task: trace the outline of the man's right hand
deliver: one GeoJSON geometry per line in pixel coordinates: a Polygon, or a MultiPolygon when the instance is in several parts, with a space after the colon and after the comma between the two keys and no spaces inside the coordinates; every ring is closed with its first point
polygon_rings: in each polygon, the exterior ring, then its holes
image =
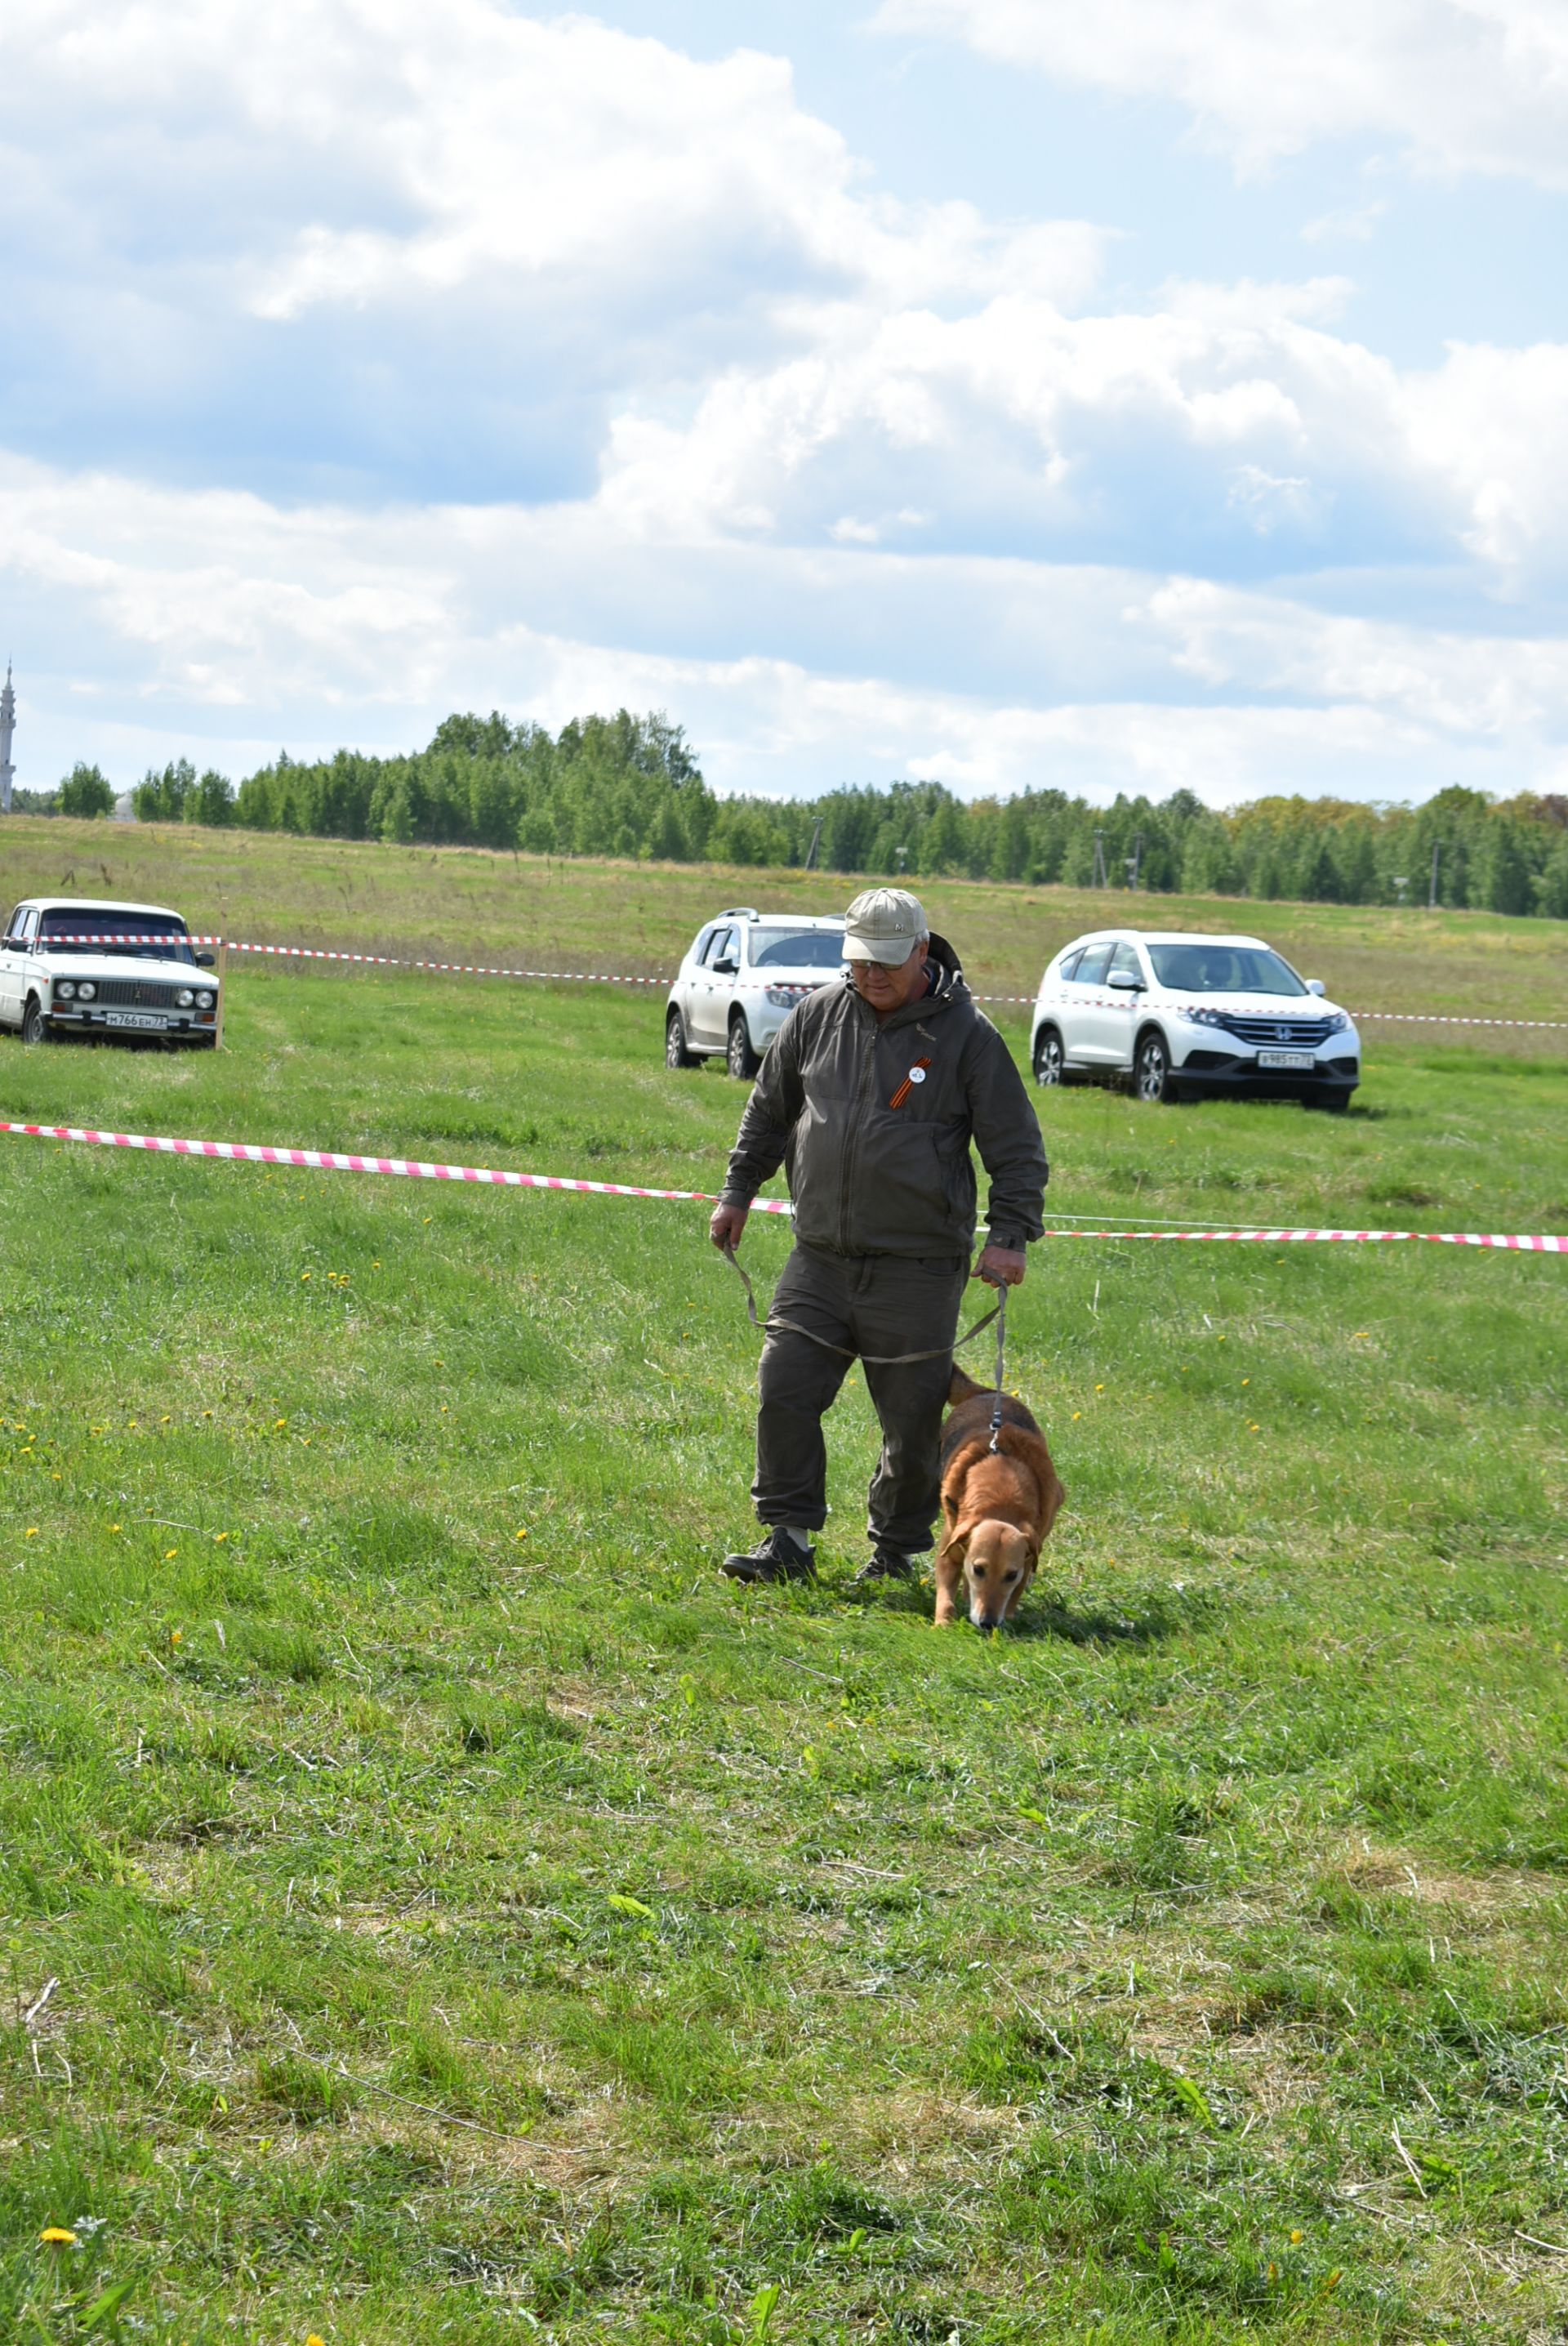
{"type": "Polygon", "coordinates": [[[749,1209],[747,1206],[720,1203],[710,1217],[709,1234],[713,1244],[721,1250],[738,1246],[748,1221],[749,1209]]]}

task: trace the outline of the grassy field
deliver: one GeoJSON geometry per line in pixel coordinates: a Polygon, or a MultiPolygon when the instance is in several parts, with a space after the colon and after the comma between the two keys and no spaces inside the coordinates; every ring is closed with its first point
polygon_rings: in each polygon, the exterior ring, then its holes
{"type": "MultiPolygon", "coordinates": [[[[1568,1732],[1563,1262],[1451,1250],[1042,1245],[1017,1303],[1012,1376],[1048,1424],[1069,1503],[1016,1633],[933,1632],[929,1592],[856,1593],[872,1421],[857,1375],[831,1421],[834,1513],[816,1589],[737,1595],[712,1566],[747,1522],[754,1340],[697,1209],[130,1158],[15,1138],[0,1145],[7,1260],[0,1573],[0,1931],[4,1943],[0,2330],[35,2345],[112,2331],[161,2346],[516,2341],[824,2341],[1561,2339],[1568,2334],[1568,1732]]],[[[741,1096],[720,1074],[662,1068],[657,997],[247,967],[217,1056],[0,1046],[3,1113],[714,1187],[741,1096]]],[[[1568,1229],[1568,1072],[1562,1054],[1509,1060],[1416,1036],[1380,1043],[1349,1118],[1226,1103],[1175,1112],[1075,1090],[1044,1104],[1062,1212],[1517,1229],[1568,1229]]],[[[188,856],[99,828],[117,890],[165,893],[205,919],[221,870],[233,919],[294,934],[288,871],[320,936],[580,945],[609,910],[627,954],[692,926],[713,875],[596,874],[456,856],[419,866],[368,851],[217,839],[188,856]],[[333,859],[360,913],[331,915],[333,859]]],[[[1552,932],[1451,916],[1420,932],[1469,987],[1522,965],[1563,993],[1552,932]]],[[[1294,945],[1374,954],[1375,918],[1278,908],[1294,945]]],[[[12,889],[60,881],[63,824],[4,832],[12,889]]],[[[1082,916],[1055,895],[1014,914],[1009,974],[1036,974],[1023,923],[1082,916]]],[[[1407,980],[1399,922],[1365,967],[1382,995],[1407,980]]],[[[962,934],[1004,891],[931,891],[962,934]]],[[[788,1233],[754,1222],[746,1247],[767,1284],[788,1233]]]]}
{"type": "MultiPolygon", "coordinates": [[[[701,923],[727,903],[815,912],[840,911],[859,882],[840,874],[699,867],[564,862],[473,850],[408,849],[175,826],[127,826],[13,816],[0,829],[0,887],[8,903],[42,889],[171,901],[197,925],[249,940],[471,959],[477,954],[526,954],[531,966],[670,974],[701,923]]],[[[1568,923],[1481,914],[1161,896],[1138,900],[1137,917],[1162,926],[1262,932],[1345,1003],[1359,1008],[1568,1020],[1568,923]]],[[[1124,893],[922,878],[918,884],[936,923],[958,943],[971,983],[981,992],[1033,995],[1045,963],[1074,933],[1128,916],[1134,906],[1124,893]]],[[[1564,1057],[1564,1038],[1492,1036],[1488,1048],[1564,1057]]],[[[997,1016],[1019,1024],[1023,1011],[999,1008],[997,1016]]]]}

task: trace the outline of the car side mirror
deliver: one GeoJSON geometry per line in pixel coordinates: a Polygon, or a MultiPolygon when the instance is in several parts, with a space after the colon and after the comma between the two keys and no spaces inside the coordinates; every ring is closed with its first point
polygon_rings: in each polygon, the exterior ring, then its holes
{"type": "Polygon", "coordinates": [[[1326,986],[1324,981],[1309,978],[1305,982],[1308,993],[1320,998],[1326,995],[1326,986]]]}
{"type": "Polygon", "coordinates": [[[1108,984],[1113,989],[1127,991],[1140,991],[1145,989],[1141,976],[1126,972],[1115,972],[1110,974],[1108,984]]]}
{"type": "Polygon", "coordinates": [[[712,974],[717,976],[728,976],[737,974],[738,964],[733,958],[724,957],[712,964],[712,974]]]}
{"type": "Polygon", "coordinates": [[[208,952],[197,952],[194,956],[197,966],[207,968],[211,968],[215,966],[216,955],[208,952]]]}

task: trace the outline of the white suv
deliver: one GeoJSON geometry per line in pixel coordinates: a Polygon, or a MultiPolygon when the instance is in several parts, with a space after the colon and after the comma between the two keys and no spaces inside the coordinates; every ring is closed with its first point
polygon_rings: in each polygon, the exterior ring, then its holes
{"type": "Polygon", "coordinates": [[[1321,981],[1302,979],[1282,957],[1258,938],[1117,929],[1080,936],[1055,956],[1042,979],[1033,1021],[1032,1060],[1037,1083],[1053,1086],[1080,1076],[1129,1082],[1142,1099],[1162,1102],[1200,1091],[1242,1091],[1251,1095],[1291,1096],[1334,1110],[1345,1109],[1360,1076],[1359,1033],[1349,1015],[1326,999],[1321,981]]]}
{"type": "Polygon", "coordinates": [[[157,1035],[168,1042],[210,1049],[216,1042],[219,997],[211,954],[193,950],[184,918],[165,907],[116,900],[26,899],[14,909],[0,945],[0,1024],[19,1029],[24,1042],[36,1043],[67,1034],[157,1035]]]}
{"type": "Polygon", "coordinates": [[[842,972],[844,918],[763,913],[751,907],[728,908],[701,930],[681,964],[667,1001],[665,1063],[672,1068],[691,1067],[708,1056],[724,1055],[731,1076],[749,1079],[789,1012],[803,998],[842,972]]]}

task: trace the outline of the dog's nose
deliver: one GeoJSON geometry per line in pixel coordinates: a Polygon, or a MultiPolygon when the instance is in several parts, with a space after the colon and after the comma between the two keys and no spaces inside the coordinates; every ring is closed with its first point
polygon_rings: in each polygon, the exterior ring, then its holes
{"type": "Polygon", "coordinates": [[[992,1634],[996,1626],[995,1620],[988,1617],[981,1617],[973,1620],[973,1625],[982,1635],[988,1636],[992,1634]]]}

